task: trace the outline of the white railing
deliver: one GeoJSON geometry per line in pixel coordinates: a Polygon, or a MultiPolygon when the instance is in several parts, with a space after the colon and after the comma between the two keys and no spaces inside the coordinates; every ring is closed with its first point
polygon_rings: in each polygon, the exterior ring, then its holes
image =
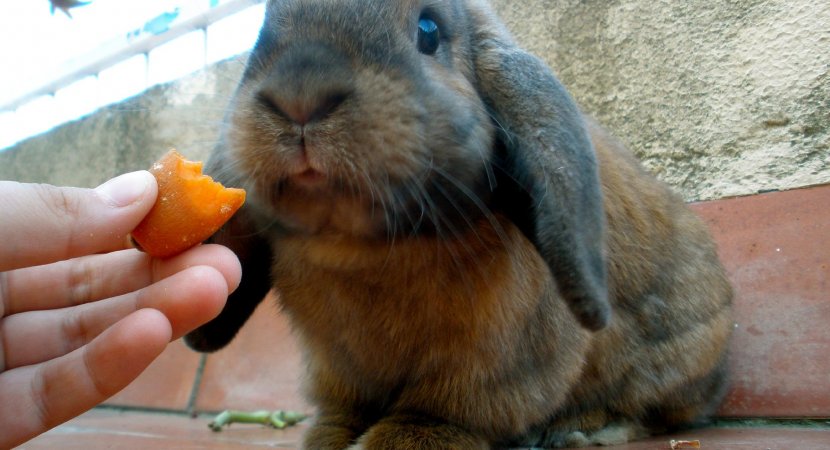
{"type": "Polygon", "coordinates": [[[161,29],[152,30],[145,27],[125,34],[66,64],[43,83],[0,103],[0,149],[107,105],[136,94],[156,84],[169,81],[197,70],[207,65],[246,51],[253,45],[264,13],[264,0],[227,0],[212,7],[191,12],[183,10],[168,24],[162,24],[161,29]]]}

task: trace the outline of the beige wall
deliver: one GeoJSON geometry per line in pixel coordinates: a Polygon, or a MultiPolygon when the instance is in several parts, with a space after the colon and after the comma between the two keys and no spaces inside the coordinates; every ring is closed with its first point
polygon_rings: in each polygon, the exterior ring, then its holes
{"type": "Polygon", "coordinates": [[[830,182],[830,2],[810,0],[769,1],[763,0],[724,1],[720,0],[494,0],[494,4],[522,44],[548,62],[586,111],[598,118],[637,153],[654,173],[682,191],[687,199],[707,199],[830,182]]]}
{"type": "Polygon", "coordinates": [[[106,107],[88,116],[61,126],[45,134],[31,138],[0,154],[0,179],[12,179],[29,182],[43,182],[60,185],[94,186],[119,173],[146,168],[158,157],[171,148],[177,148],[190,159],[205,159],[212,149],[221,128],[224,110],[242,72],[245,60],[229,60],[173,83],[157,86],[138,96],[123,102],[106,107]]]}
{"type": "MultiPolygon", "coordinates": [[[[547,61],[587,112],[595,116],[640,155],[649,169],[681,191],[688,200],[716,198],[830,182],[830,3],[812,0],[771,1],[653,0],[494,0],[494,4],[523,45],[547,61]]],[[[133,100],[107,108],[83,120],[60,127],[48,135],[36,137],[0,154],[0,178],[91,186],[119,172],[145,167],[168,147],[178,147],[190,157],[199,159],[209,151],[221,125],[222,111],[241,71],[240,61],[231,61],[182,81],[157,88],[133,100]]]]}

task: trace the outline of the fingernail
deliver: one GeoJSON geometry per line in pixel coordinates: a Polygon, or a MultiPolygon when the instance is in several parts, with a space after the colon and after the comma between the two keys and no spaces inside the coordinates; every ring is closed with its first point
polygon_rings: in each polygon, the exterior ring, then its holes
{"type": "Polygon", "coordinates": [[[151,174],[146,171],[137,171],[121,175],[115,178],[109,180],[96,188],[95,190],[98,194],[103,196],[108,203],[114,206],[119,207],[127,206],[137,201],[147,190],[149,186],[151,174]]]}

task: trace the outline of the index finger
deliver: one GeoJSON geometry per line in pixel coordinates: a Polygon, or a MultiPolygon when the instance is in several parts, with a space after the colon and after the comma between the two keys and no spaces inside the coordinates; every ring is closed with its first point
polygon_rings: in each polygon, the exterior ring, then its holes
{"type": "Polygon", "coordinates": [[[94,189],[89,189],[0,181],[0,271],[43,264],[95,253],[114,251],[125,247],[127,236],[151,209],[157,194],[157,185],[154,177],[148,171],[139,171],[122,175],[108,181],[94,189]]]}

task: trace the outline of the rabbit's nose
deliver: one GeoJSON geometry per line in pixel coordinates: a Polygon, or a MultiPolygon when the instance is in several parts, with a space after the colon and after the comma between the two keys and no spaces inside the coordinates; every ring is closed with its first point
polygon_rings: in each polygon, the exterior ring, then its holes
{"type": "Polygon", "coordinates": [[[333,112],[348,98],[349,94],[341,92],[335,91],[329,94],[322,94],[313,98],[306,96],[302,98],[287,99],[284,97],[272,96],[270,92],[264,91],[260,91],[257,96],[257,100],[276,114],[289,121],[299,126],[303,126],[324,120],[333,112]]]}
{"type": "Polygon", "coordinates": [[[332,48],[322,44],[305,43],[287,49],[283,55],[278,59],[261,84],[257,93],[257,99],[275,113],[298,125],[303,126],[326,119],[336,111],[354,93],[353,74],[348,60],[343,54],[332,48]]]}

